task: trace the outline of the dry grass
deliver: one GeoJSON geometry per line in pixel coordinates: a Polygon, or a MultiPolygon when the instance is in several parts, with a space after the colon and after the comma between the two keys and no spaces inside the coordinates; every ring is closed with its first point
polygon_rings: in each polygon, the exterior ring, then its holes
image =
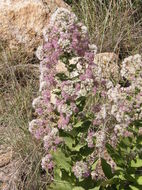
{"type": "Polygon", "coordinates": [[[35,190],[44,189],[45,185],[48,181],[40,166],[43,154],[41,146],[38,142],[35,142],[28,130],[28,122],[34,117],[32,108],[31,107],[32,99],[37,96],[38,88],[38,74],[37,64],[38,62],[33,55],[29,55],[25,53],[22,47],[15,51],[12,51],[5,46],[2,42],[0,45],[0,100],[0,110],[1,114],[0,119],[0,124],[2,133],[0,135],[0,145],[4,144],[6,147],[11,147],[14,153],[13,158],[15,160],[19,163],[15,169],[19,175],[19,181],[16,188],[20,190],[35,190]]]}
{"type": "Polygon", "coordinates": [[[142,1],[138,0],[132,1],[134,0],[80,0],[82,1],[73,0],[73,8],[76,14],[77,14],[81,21],[83,21],[88,28],[89,32],[92,42],[96,44],[98,48],[98,52],[115,52],[119,54],[120,58],[127,57],[125,56],[129,55],[142,52],[142,1]]]}

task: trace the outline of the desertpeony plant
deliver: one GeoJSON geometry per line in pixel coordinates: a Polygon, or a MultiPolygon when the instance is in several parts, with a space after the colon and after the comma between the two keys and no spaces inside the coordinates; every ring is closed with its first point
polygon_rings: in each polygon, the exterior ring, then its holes
{"type": "Polygon", "coordinates": [[[72,189],[76,186],[80,186],[88,189],[93,188],[97,180],[106,178],[101,166],[101,161],[107,165],[109,163],[114,171],[116,165],[106,151],[106,143],[112,144],[110,145],[115,148],[121,136],[129,136],[133,135],[128,131],[128,127],[133,121],[142,119],[142,62],[140,54],[125,59],[122,63],[122,67],[120,70],[121,82],[118,78],[114,81],[104,75],[100,75],[100,71],[99,64],[95,64],[94,57],[97,51],[97,47],[89,41],[87,29],[83,24],[79,22],[76,16],[71,12],[60,7],[52,16],[48,28],[44,30],[44,44],[38,48],[36,53],[40,61],[40,78],[39,97],[33,100],[33,106],[37,115],[37,119],[35,119],[29,123],[29,130],[36,139],[42,142],[45,151],[45,155],[42,160],[42,168],[46,170],[51,179],[51,188],[60,189],[72,189]]]}

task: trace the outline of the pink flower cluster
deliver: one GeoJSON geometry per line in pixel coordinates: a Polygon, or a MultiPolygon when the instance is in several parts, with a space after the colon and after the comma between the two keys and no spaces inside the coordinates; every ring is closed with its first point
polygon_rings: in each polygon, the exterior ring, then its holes
{"type": "MultiPolygon", "coordinates": [[[[55,151],[61,143],[64,143],[59,134],[61,129],[62,131],[69,132],[74,129],[74,119],[79,120],[88,116],[91,118],[91,124],[89,127],[87,134],[83,134],[83,139],[90,149],[94,151],[91,156],[92,164],[95,159],[95,156],[103,157],[104,155],[106,142],[108,142],[115,146],[119,136],[128,135],[127,127],[133,121],[142,118],[142,63],[140,55],[136,55],[126,59],[122,62],[121,75],[123,81],[121,84],[116,80],[115,82],[99,76],[99,69],[94,62],[94,56],[96,53],[97,49],[95,45],[90,45],[87,29],[82,23],[78,22],[77,17],[72,13],[66,9],[60,8],[53,14],[48,28],[44,32],[44,44],[37,49],[37,57],[41,60],[40,65],[40,78],[39,97],[33,100],[33,106],[38,118],[30,122],[29,129],[32,134],[43,142],[46,154],[42,161],[42,168],[51,172],[55,165],[50,154],[51,150],[55,151]],[[82,109],[78,103],[81,98],[86,98],[85,106],[84,104],[82,109]]],[[[72,171],[77,178],[84,178],[91,175],[90,167],[87,161],[89,157],[82,161],[77,161],[74,165],[72,171]]]]}
{"type": "Polygon", "coordinates": [[[57,146],[63,141],[59,136],[58,128],[69,132],[72,128],[72,124],[70,123],[70,119],[73,114],[78,112],[78,108],[75,102],[76,99],[82,96],[84,96],[90,91],[94,81],[90,78],[93,76],[89,69],[89,65],[92,65],[93,61],[94,52],[96,52],[96,45],[90,45],[88,36],[87,29],[83,24],[78,22],[76,16],[72,13],[65,9],[60,8],[52,15],[50,23],[48,28],[44,30],[44,44],[38,48],[36,53],[37,57],[41,60],[40,65],[40,89],[39,87],[40,96],[33,100],[33,106],[39,118],[30,122],[29,127],[30,132],[35,136],[35,138],[43,140],[45,151],[47,152],[47,156],[44,157],[42,163],[42,168],[50,168],[51,170],[50,163],[49,154],[50,150],[55,151],[57,146]],[[65,72],[67,80],[62,80],[58,74],[63,74],[64,70],[70,72],[65,72]],[[65,65],[64,60],[66,57],[69,61],[65,65]],[[84,80],[81,84],[81,81],[83,78],[84,80]]]}
{"type": "Polygon", "coordinates": [[[87,163],[82,161],[78,161],[78,163],[77,161],[73,167],[73,171],[75,176],[79,179],[86,178],[90,175],[90,171],[89,171],[87,163]]]}

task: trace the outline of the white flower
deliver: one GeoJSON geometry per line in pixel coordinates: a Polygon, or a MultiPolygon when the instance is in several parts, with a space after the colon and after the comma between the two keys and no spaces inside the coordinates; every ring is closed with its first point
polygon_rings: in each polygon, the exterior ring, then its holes
{"type": "Polygon", "coordinates": [[[117,112],[118,108],[117,105],[114,104],[113,106],[112,104],[111,113],[113,115],[117,112]]]}
{"type": "Polygon", "coordinates": [[[49,137],[51,136],[48,135],[44,136],[43,140],[44,142],[49,140],[51,138],[49,137]]]}
{"type": "Polygon", "coordinates": [[[121,96],[120,85],[118,85],[113,88],[109,89],[107,93],[108,97],[111,101],[117,102],[121,96]]]}
{"type": "Polygon", "coordinates": [[[37,120],[35,119],[30,122],[29,123],[29,130],[32,134],[34,126],[37,124],[37,120]]]}
{"type": "Polygon", "coordinates": [[[122,112],[118,111],[115,116],[115,117],[118,122],[122,122],[124,116],[124,112],[122,112]]]}
{"type": "Polygon", "coordinates": [[[105,119],[107,115],[106,110],[106,105],[103,105],[101,109],[101,114],[103,119],[105,119]]]}
{"type": "Polygon", "coordinates": [[[32,134],[34,132],[35,128],[42,125],[43,123],[44,122],[40,119],[35,119],[30,122],[29,123],[29,130],[32,134]]]}
{"type": "Polygon", "coordinates": [[[44,56],[43,46],[39,46],[36,51],[36,55],[39,60],[43,60],[44,56]]]}
{"type": "Polygon", "coordinates": [[[56,26],[54,25],[58,26],[61,31],[65,29],[67,29],[67,27],[73,24],[77,21],[77,18],[75,14],[71,12],[67,9],[63,8],[58,8],[52,15],[50,20],[50,24],[54,26],[56,26]]]}
{"type": "Polygon", "coordinates": [[[74,71],[70,73],[70,77],[73,78],[79,76],[79,73],[76,71],[74,71]]]}
{"type": "Polygon", "coordinates": [[[58,105],[57,107],[57,111],[63,113],[67,113],[65,114],[71,115],[72,113],[70,106],[69,106],[66,104],[61,104],[63,105],[58,105]]]}
{"type": "Polygon", "coordinates": [[[117,132],[121,131],[122,128],[121,127],[118,123],[116,126],[115,124],[114,131],[115,133],[119,133],[117,132]]]}
{"type": "Polygon", "coordinates": [[[80,71],[83,69],[83,68],[81,64],[79,63],[77,63],[77,66],[76,66],[79,72],[80,71]]]}
{"type": "Polygon", "coordinates": [[[70,52],[70,45],[71,43],[69,39],[64,40],[60,39],[59,39],[58,43],[62,48],[63,50],[64,48],[64,51],[70,52]]]}
{"type": "Polygon", "coordinates": [[[96,147],[99,148],[100,148],[100,150],[104,147],[106,140],[106,135],[105,131],[101,130],[103,131],[99,131],[95,133],[96,139],[96,147]]]}
{"type": "Polygon", "coordinates": [[[45,81],[41,81],[43,82],[40,82],[40,86],[39,91],[40,92],[46,89],[47,87],[47,83],[45,81]]]}
{"type": "Polygon", "coordinates": [[[71,59],[70,58],[69,63],[71,65],[76,65],[79,61],[81,58],[82,57],[75,57],[71,59]]]}
{"type": "Polygon", "coordinates": [[[58,129],[57,128],[53,128],[51,132],[51,133],[52,136],[56,136],[58,132],[58,129]]]}
{"type": "Polygon", "coordinates": [[[54,105],[56,104],[57,96],[57,95],[51,92],[50,102],[54,105]]]}
{"type": "Polygon", "coordinates": [[[106,84],[106,88],[109,89],[113,87],[113,84],[109,79],[106,84]]]}
{"type": "Polygon", "coordinates": [[[48,30],[49,29],[45,28],[43,30],[43,35],[45,42],[48,42],[48,33],[47,35],[48,30]]]}
{"type": "Polygon", "coordinates": [[[97,46],[94,44],[89,44],[89,49],[94,52],[95,55],[97,52],[97,46]]]}
{"type": "Polygon", "coordinates": [[[87,34],[88,30],[86,26],[82,25],[81,30],[82,30],[82,34],[85,34],[83,35],[87,34]]]}
{"type": "Polygon", "coordinates": [[[62,90],[67,93],[67,94],[72,95],[75,93],[75,89],[73,85],[73,83],[69,83],[71,84],[64,85],[63,89],[62,90]]]}
{"type": "Polygon", "coordinates": [[[35,98],[32,103],[32,107],[35,108],[41,104],[42,102],[42,97],[40,96],[36,98],[35,98]]]}
{"type": "Polygon", "coordinates": [[[86,96],[87,92],[85,88],[83,89],[81,89],[78,93],[79,98],[81,96],[86,96]]]}
{"type": "Polygon", "coordinates": [[[137,54],[133,56],[129,56],[127,59],[126,57],[122,63],[122,67],[120,72],[122,77],[124,77],[128,79],[128,80],[132,80],[132,81],[139,76],[142,69],[142,63],[141,56],[138,54],[137,54]]]}
{"type": "Polygon", "coordinates": [[[50,140],[56,137],[57,133],[58,133],[58,129],[57,128],[53,128],[51,132],[49,133],[47,134],[49,135],[44,136],[43,140],[45,141],[43,142],[48,142],[48,140],[50,144],[50,140]]]}

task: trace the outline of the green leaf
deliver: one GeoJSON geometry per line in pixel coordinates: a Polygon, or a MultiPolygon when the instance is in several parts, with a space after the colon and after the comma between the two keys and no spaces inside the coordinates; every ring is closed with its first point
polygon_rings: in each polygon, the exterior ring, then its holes
{"type": "Polygon", "coordinates": [[[85,146],[85,144],[80,144],[76,145],[73,149],[75,151],[80,151],[81,148],[85,146]]]}
{"type": "Polygon", "coordinates": [[[63,138],[66,145],[67,145],[71,150],[74,143],[75,143],[74,139],[73,139],[70,137],[61,137],[63,138]]]}
{"type": "Polygon", "coordinates": [[[138,185],[142,185],[142,176],[141,176],[137,178],[137,181],[138,185]]]}
{"type": "Polygon", "coordinates": [[[139,167],[142,167],[142,159],[137,158],[136,161],[132,160],[131,163],[131,167],[137,167],[135,168],[139,167]]]}
{"type": "Polygon", "coordinates": [[[71,190],[86,190],[84,188],[80,187],[75,187],[71,190]]]}
{"type": "Polygon", "coordinates": [[[101,163],[103,171],[106,177],[109,179],[113,177],[113,175],[111,170],[111,166],[106,162],[106,159],[105,161],[102,157],[101,159],[101,163]]]}
{"type": "Polygon", "coordinates": [[[82,126],[83,122],[81,121],[80,121],[74,125],[74,128],[77,128],[82,126]]]}
{"type": "Polygon", "coordinates": [[[140,144],[141,147],[142,143],[142,135],[141,135],[137,137],[137,143],[140,144]]]}
{"type": "Polygon", "coordinates": [[[70,165],[71,159],[71,158],[64,156],[66,155],[62,152],[60,151],[62,150],[57,150],[57,151],[53,153],[53,157],[57,165],[57,167],[61,168],[67,171],[68,172],[69,172],[71,168],[71,163],[70,165]]]}
{"type": "Polygon", "coordinates": [[[93,169],[91,170],[95,170],[98,162],[98,158],[94,163],[91,168],[93,169]]]}
{"type": "Polygon", "coordinates": [[[60,180],[62,176],[62,173],[60,169],[59,168],[55,168],[57,169],[54,169],[54,177],[56,180],[60,180]]]}
{"type": "Polygon", "coordinates": [[[70,137],[63,137],[65,143],[71,151],[80,151],[81,148],[85,146],[85,144],[77,144],[76,146],[72,146],[75,144],[75,140],[70,137]]]}
{"type": "Polygon", "coordinates": [[[107,143],[106,145],[107,151],[112,158],[118,166],[123,166],[124,164],[124,159],[119,155],[118,151],[115,150],[111,145],[107,143]]]}
{"type": "Polygon", "coordinates": [[[88,190],[99,190],[100,189],[100,185],[91,189],[88,190]]]}
{"type": "Polygon", "coordinates": [[[130,190],[139,190],[137,187],[130,185],[128,186],[132,189],[130,190]]]}
{"type": "Polygon", "coordinates": [[[50,190],[72,190],[72,185],[69,183],[65,181],[56,181],[56,182],[50,185],[50,190]]]}

